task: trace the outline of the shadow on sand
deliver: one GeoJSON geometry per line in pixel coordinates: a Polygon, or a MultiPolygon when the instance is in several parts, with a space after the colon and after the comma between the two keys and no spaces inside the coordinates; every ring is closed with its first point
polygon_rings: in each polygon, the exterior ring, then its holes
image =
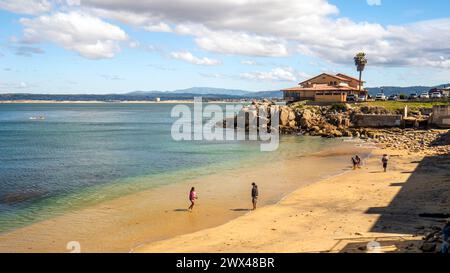
{"type": "MultiPolygon", "coordinates": [[[[415,234],[419,226],[423,226],[425,220],[431,225],[435,224],[440,225],[442,219],[449,215],[450,211],[450,154],[435,156],[427,156],[421,161],[406,182],[402,183],[394,183],[390,186],[397,186],[402,188],[387,207],[374,207],[369,209],[366,213],[373,214],[380,214],[379,218],[372,228],[372,232],[394,233],[405,234],[415,234]],[[432,174],[436,179],[428,179],[432,174]],[[435,217],[424,217],[424,215],[431,215],[435,217]]],[[[430,145],[433,146],[450,145],[450,133],[444,134],[430,145]]]]}
{"type": "Polygon", "coordinates": [[[230,209],[231,211],[238,212],[244,212],[251,211],[251,209],[239,208],[235,209],[230,209]]]}
{"type": "MultiPolygon", "coordinates": [[[[428,156],[419,162],[417,168],[413,171],[408,179],[404,183],[394,182],[389,186],[402,187],[387,207],[373,207],[368,209],[366,213],[379,215],[378,219],[371,228],[371,232],[389,233],[393,236],[401,236],[402,240],[393,238],[386,240],[385,245],[411,245],[416,243],[416,241],[409,241],[408,236],[417,235],[424,226],[442,226],[445,219],[450,216],[450,154],[428,156]],[[433,179],[429,178],[433,175],[433,179]]],[[[359,253],[370,240],[362,242],[355,242],[347,241],[341,252],[352,252],[359,249],[359,253]]],[[[431,144],[430,146],[438,147],[442,145],[450,145],[450,132],[443,135],[431,144]]],[[[398,250],[391,250],[395,252],[398,250]]]]}
{"type": "Polygon", "coordinates": [[[187,212],[190,210],[186,209],[175,209],[172,211],[177,212],[187,212]]]}

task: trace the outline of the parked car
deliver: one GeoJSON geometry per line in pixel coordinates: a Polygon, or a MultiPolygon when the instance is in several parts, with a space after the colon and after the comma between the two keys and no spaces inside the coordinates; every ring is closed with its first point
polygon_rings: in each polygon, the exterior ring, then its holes
{"type": "Polygon", "coordinates": [[[431,98],[434,99],[438,99],[442,98],[442,94],[439,92],[434,92],[431,94],[431,98]]]}
{"type": "Polygon", "coordinates": [[[419,97],[421,99],[429,99],[430,97],[428,92],[424,92],[420,94],[419,97]]]}
{"type": "Polygon", "coordinates": [[[350,94],[348,95],[347,96],[347,102],[356,102],[358,101],[358,97],[354,94],[350,94]]]}
{"type": "Polygon", "coordinates": [[[399,96],[395,94],[393,94],[389,96],[388,99],[388,100],[393,101],[395,101],[399,99],[399,96]]]}
{"type": "Polygon", "coordinates": [[[418,95],[415,93],[413,93],[409,95],[409,100],[417,100],[418,99],[418,95]]]}
{"type": "Polygon", "coordinates": [[[387,98],[386,97],[384,93],[378,93],[375,98],[376,101],[386,101],[387,98]]]}
{"type": "Polygon", "coordinates": [[[368,99],[366,95],[360,95],[358,98],[358,100],[362,102],[367,101],[367,99],[368,99]]]}

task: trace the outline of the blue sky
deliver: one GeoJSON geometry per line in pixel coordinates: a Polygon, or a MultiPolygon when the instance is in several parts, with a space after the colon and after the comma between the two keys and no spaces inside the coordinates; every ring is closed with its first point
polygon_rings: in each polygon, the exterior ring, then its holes
{"type": "Polygon", "coordinates": [[[432,0],[425,1],[415,0],[283,0],[226,0],[209,1],[203,0],[174,0],[169,2],[160,0],[138,2],[105,0],[64,1],[60,0],[0,0],[0,93],[120,93],[138,90],[172,90],[198,86],[253,90],[273,90],[294,86],[300,81],[323,72],[341,73],[357,76],[351,57],[362,50],[367,53],[369,61],[364,76],[368,86],[396,85],[400,86],[421,85],[435,85],[450,82],[450,28],[450,1],[432,0]]]}

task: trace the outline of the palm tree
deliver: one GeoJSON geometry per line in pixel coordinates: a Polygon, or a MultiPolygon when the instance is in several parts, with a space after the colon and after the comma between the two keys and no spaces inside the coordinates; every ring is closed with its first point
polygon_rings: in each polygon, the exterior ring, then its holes
{"type": "Polygon", "coordinates": [[[364,52],[360,52],[354,57],[355,65],[357,66],[357,70],[360,74],[359,75],[359,80],[360,82],[359,87],[359,91],[361,91],[362,85],[362,72],[363,72],[368,61],[367,60],[366,55],[364,52]]]}

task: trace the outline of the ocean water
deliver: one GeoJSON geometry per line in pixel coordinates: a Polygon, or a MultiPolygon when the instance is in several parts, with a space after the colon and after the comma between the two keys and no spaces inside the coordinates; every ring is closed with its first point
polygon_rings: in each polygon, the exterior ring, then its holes
{"type": "Polygon", "coordinates": [[[282,137],[279,150],[272,152],[260,152],[259,143],[243,141],[214,142],[204,141],[174,141],[171,136],[171,127],[176,118],[169,117],[173,104],[0,104],[0,232],[4,232],[42,220],[127,194],[182,181],[186,179],[199,177],[238,167],[245,161],[251,160],[254,164],[276,159],[294,152],[305,155],[327,149],[336,140],[302,137],[282,137]],[[45,120],[29,120],[35,116],[45,116],[45,120]]]}

